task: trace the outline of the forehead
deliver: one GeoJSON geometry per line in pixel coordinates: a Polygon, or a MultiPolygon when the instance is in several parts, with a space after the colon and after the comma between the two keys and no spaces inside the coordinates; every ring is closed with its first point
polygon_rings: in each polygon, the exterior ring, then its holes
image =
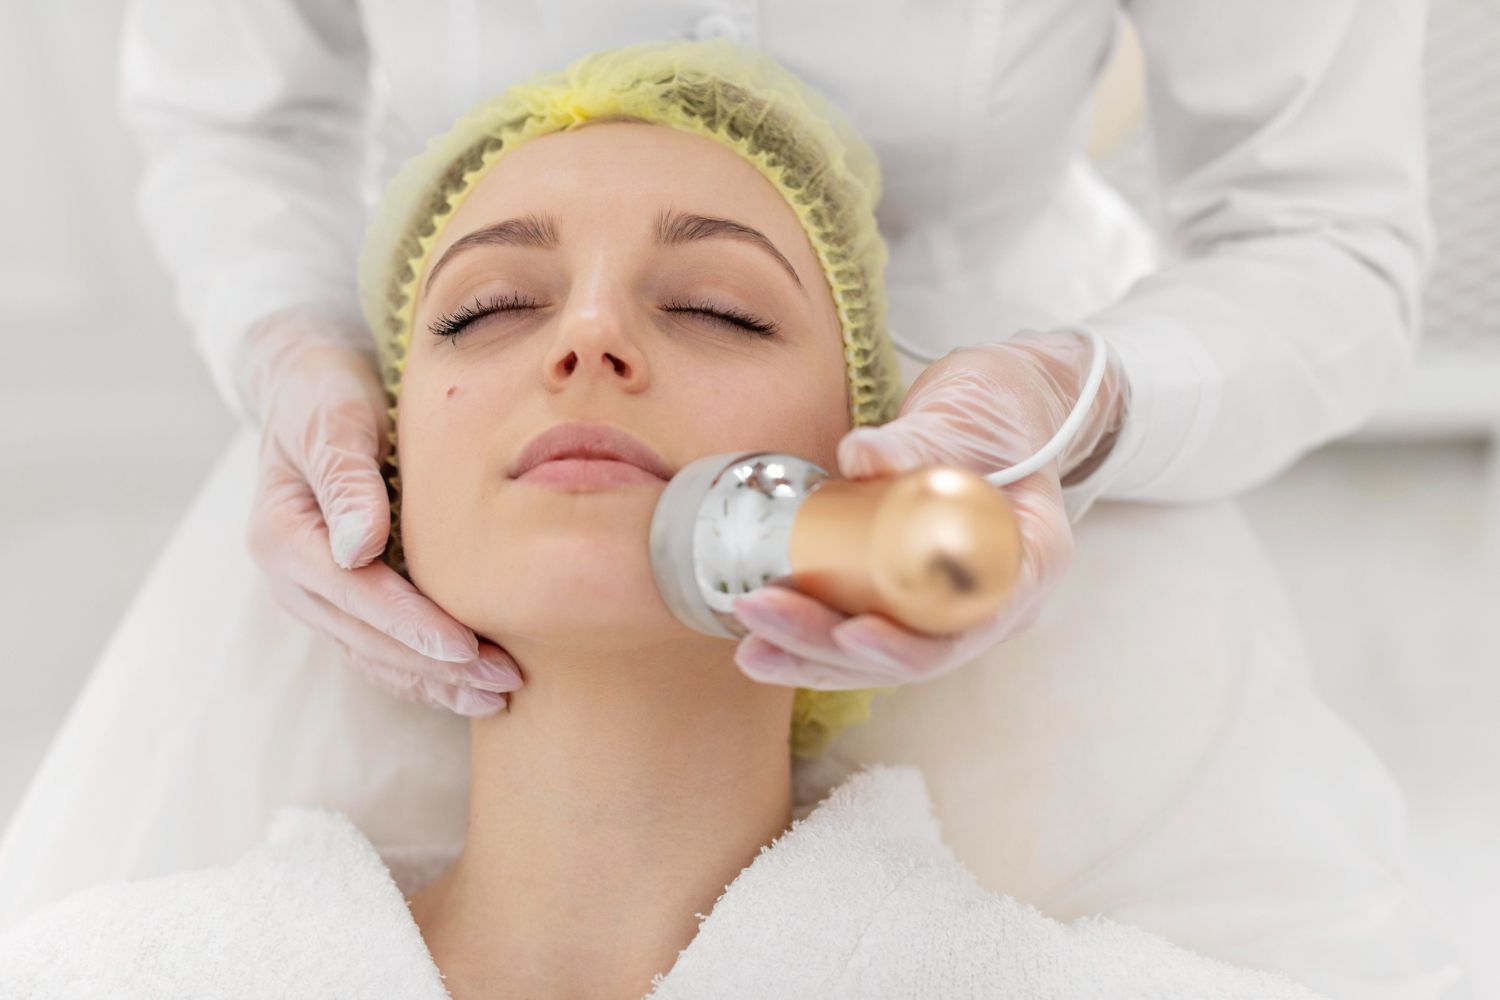
{"type": "Polygon", "coordinates": [[[566,245],[571,231],[603,227],[616,237],[648,239],[652,222],[663,207],[724,216],[762,230],[802,269],[816,260],[799,220],[779,191],[747,160],[714,140],[662,125],[631,122],[602,122],[535,138],[503,156],[468,195],[443,230],[428,262],[465,234],[495,221],[531,212],[545,212],[558,220],[561,239],[566,245]]]}

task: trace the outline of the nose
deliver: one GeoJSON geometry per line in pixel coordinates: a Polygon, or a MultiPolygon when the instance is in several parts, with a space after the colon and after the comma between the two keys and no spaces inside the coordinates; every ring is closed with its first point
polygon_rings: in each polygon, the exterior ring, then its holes
{"type": "Polygon", "coordinates": [[[645,357],[632,336],[630,313],[624,294],[597,287],[586,291],[580,290],[564,308],[559,318],[556,339],[544,359],[543,377],[552,391],[561,391],[571,383],[586,382],[610,383],[628,392],[641,392],[649,383],[649,372],[645,357]]]}

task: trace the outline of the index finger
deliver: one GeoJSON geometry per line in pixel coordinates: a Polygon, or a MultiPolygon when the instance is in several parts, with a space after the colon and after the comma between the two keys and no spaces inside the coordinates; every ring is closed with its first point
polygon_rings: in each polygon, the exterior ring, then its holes
{"type": "Polygon", "coordinates": [[[328,600],[341,610],[429,657],[450,662],[469,662],[478,655],[478,642],[472,631],[454,619],[419,591],[415,586],[385,563],[377,561],[352,570],[344,570],[329,563],[329,572],[336,575],[331,579],[319,572],[302,586],[328,600]]]}

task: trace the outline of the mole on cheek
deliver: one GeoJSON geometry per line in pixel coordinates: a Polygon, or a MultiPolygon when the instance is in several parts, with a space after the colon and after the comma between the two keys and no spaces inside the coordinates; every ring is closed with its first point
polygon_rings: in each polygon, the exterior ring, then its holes
{"type": "Polygon", "coordinates": [[[448,397],[452,397],[455,393],[457,389],[457,385],[453,385],[448,388],[446,395],[448,397]]]}

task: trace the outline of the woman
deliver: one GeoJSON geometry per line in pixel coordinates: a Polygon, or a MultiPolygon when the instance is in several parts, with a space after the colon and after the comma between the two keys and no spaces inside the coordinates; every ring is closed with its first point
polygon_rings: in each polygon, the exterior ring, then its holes
{"type": "Polygon", "coordinates": [[[977,887],[941,844],[918,771],[883,767],[849,777],[793,828],[792,751],[824,717],[794,711],[792,688],[753,682],[734,666],[734,644],[682,627],[653,591],[646,540],[654,504],[670,474],[700,455],[764,446],[828,461],[850,426],[888,419],[896,397],[879,277],[884,258],[872,212],[878,182],[867,150],[831,143],[823,122],[787,101],[754,99],[741,115],[719,114],[714,95],[798,93],[776,65],[724,45],[687,43],[600,53],[478,109],[423,156],[468,163],[465,173],[413,169],[397,180],[385,220],[371,235],[372,315],[396,409],[400,552],[414,585],[472,629],[509,650],[526,675],[505,712],[473,721],[469,827],[462,854],[435,880],[407,859],[386,861],[343,816],[283,813],[266,844],[233,867],[86,893],[43,911],[0,940],[0,980],[30,997],[175,995],[456,997],[1077,996],[1107,984],[1113,995],[1312,997],[1292,983],[1192,956],[1145,934],[1105,922],[1065,927],[977,887]],[[631,114],[664,108],[671,128],[631,114]]]}
{"type": "MultiPolygon", "coordinates": [[[[1316,5],[1016,0],[939,5],[779,6],[404,4],[328,0],[135,4],[127,27],[124,104],[150,155],[142,204],[224,396],[264,425],[263,444],[239,440],[103,661],[0,847],[0,921],[83,884],[227,860],[252,843],[268,803],[336,801],[369,826],[412,839],[463,829],[462,723],[401,710],[335,673],[339,641],[388,685],[476,716],[502,704],[508,659],[375,561],[387,542],[378,389],[350,264],[364,221],[362,167],[378,180],[476,98],[581,53],[646,38],[729,36],[765,49],[828,92],[872,140],[888,177],[879,220],[891,246],[892,317],[905,338],[941,355],[901,420],[862,431],[838,452],[844,476],[945,459],[987,469],[1016,462],[1068,404],[1087,351],[1061,335],[1046,350],[1005,349],[1014,331],[1091,320],[1128,374],[1129,417],[1099,449],[1006,490],[1039,512],[1026,542],[1036,574],[1030,629],[955,671],[955,646],[903,646],[902,677],[949,673],[892,695],[853,751],[865,760],[922,759],[946,824],[990,883],[1063,917],[1105,910],[1220,958],[1285,970],[1341,996],[1438,996],[1449,979],[1399,871],[1400,798],[1369,752],[1314,698],[1292,618],[1262,551],[1231,504],[1145,511],[1093,499],[1222,501],[1368,415],[1415,334],[1417,288],[1428,250],[1418,107],[1422,4],[1340,0],[1316,5]],[[1168,261],[1080,160],[1086,102],[1124,12],[1144,39],[1168,261]],[[253,516],[270,589],[318,634],[296,627],[261,590],[234,526],[253,516]],[[959,411],[949,390],[978,376],[1026,388],[959,411]],[[240,799],[201,815],[227,764],[255,773],[240,799]],[[301,489],[252,494],[257,474],[301,489]]],[[[768,678],[776,650],[793,658],[776,681],[805,686],[826,665],[865,685],[879,660],[850,648],[839,618],[783,592],[764,595],[788,627],[752,615],[744,669],[768,678]]]]}

